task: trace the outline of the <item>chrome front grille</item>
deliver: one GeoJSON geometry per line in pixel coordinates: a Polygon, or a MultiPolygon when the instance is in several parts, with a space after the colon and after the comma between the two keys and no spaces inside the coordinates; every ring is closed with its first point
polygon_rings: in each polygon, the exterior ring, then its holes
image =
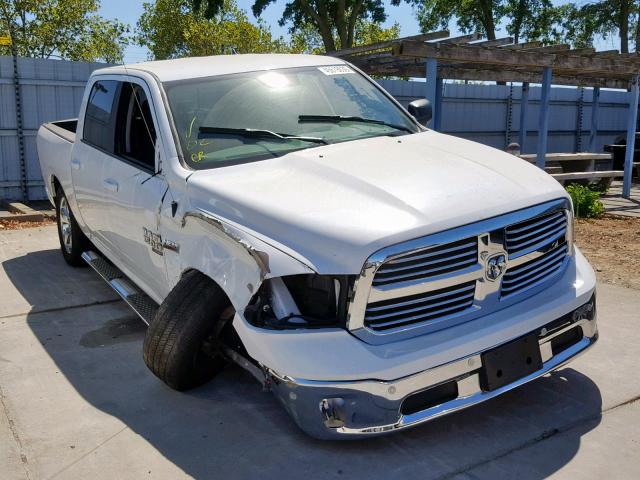
{"type": "Polygon", "coordinates": [[[387,285],[412,280],[422,279],[426,280],[433,277],[465,269],[477,263],[478,259],[478,243],[476,237],[413,252],[395,257],[381,265],[377,271],[373,280],[373,286],[387,285]]]}
{"type": "Polygon", "coordinates": [[[567,246],[566,242],[553,249],[532,260],[526,262],[516,267],[509,268],[503,276],[501,290],[501,296],[504,298],[530,288],[545,281],[560,271],[566,258],[567,252],[567,246]]]}
{"type": "Polygon", "coordinates": [[[505,246],[510,258],[512,258],[530,253],[548,245],[566,236],[567,218],[565,212],[560,210],[530,219],[505,228],[505,246]]]}
{"type": "Polygon", "coordinates": [[[348,327],[353,333],[369,343],[375,344],[431,332],[475,319],[510,305],[538,292],[557,279],[567,264],[566,259],[573,253],[570,204],[567,200],[561,199],[387,247],[377,252],[368,259],[356,284],[348,313],[348,327]]]}
{"type": "Polygon", "coordinates": [[[474,301],[476,282],[472,281],[464,284],[386,301],[377,302],[368,304],[365,316],[365,326],[375,331],[387,330],[418,322],[425,322],[457,314],[472,307],[474,301]]]}

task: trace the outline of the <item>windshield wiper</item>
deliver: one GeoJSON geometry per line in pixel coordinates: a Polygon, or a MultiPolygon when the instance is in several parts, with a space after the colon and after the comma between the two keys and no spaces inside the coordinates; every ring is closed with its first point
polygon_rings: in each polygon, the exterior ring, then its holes
{"type": "Polygon", "coordinates": [[[299,115],[298,118],[299,122],[324,122],[337,123],[349,121],[350,122],[354,122],[383,125],[395,129],[412,133],[416,133],[408,127],[402,125],[398,125],[382,121],[383,120],[372,119],[355,116],[331,115],[299,115]]]}
{"type": "Polygon", "coordinates": [[[279,133],[267,130],[244,128],[209,127],[208,126],[199,127],[199,133],[226,134],[238,135],[251,138],[275,138],[281,140],[296,140],[314,143],[329,144],[324,138],[301,136],[279,133]]]}

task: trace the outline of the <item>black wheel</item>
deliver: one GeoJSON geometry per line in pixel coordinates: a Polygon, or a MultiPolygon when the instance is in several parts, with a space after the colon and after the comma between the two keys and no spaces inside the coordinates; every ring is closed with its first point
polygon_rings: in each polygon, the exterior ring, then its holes
{"type": "Polygon", "coordinates": [[[72,266],[86,266],[86,263],[81,259],[81,254],[89,248],[90,243],[78,225],[74,216],[70,209],[68,201],[62,189],[58,188],[56,192],[55,202],[56,206],[58,234],[61,248],[62,255],[67,263],[72,266]]]}
{"type": "Polygon", "coordinates": [[[197,271],[187,272],[160,306],[146,333],[143,348],[144,361],[150,370],[167,385],[176,390],[186,390],[204,384],[216,375],[223,367],[226,362],[222,356],[216,349],[216,339],[223,321],[221,317],[230,304],[222,289],[209,278],[197,271]]]}

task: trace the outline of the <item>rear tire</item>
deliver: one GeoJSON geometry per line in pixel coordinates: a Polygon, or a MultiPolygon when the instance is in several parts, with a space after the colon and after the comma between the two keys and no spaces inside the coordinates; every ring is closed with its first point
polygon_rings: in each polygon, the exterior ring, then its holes
{"type": "Polygon", "coordinates": [[[160,306],[146,333],[143,348],[143,356],[145,363],[152,372],[171,388],[181,391],[199,386],[209,381],[223,368],[226,362],[221,354],[213,355],[208,345],[216,340],[213,336],[220,318],[229,305],[228,299],[221,288],[209,278],[197,271],[192,271],[185,274],[160,306]]]}
{"type": "Polygon", "coordinates": [[[56,191],[56,195],[55,199],[57,226],[62,255],[68,264],[75,267],[87,266],[81,256],[83,252],[89,249],[90,242],[81,230],[70,208],[69,203],[62,189],[58,187],[56,191]]]}

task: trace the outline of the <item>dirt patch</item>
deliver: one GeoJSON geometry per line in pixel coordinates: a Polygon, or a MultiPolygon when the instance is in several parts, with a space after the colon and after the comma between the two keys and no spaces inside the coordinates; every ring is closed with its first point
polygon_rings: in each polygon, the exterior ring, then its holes
{"type": "Polygon", "coordinates": [[[7,219],[0,219],[0,231],[7,230],[11,230],[22,229],[52,225],[56,223],[55,219],[46,218],[42,221],[37,222],[29,221],[23,221],[7,219]]]}
{"type": "Polygon", "coordinates": [[[640,218],[606,216],[599,219],[584,219],[576,220],[575,226],[576,232],[576,243],[594,267],[599,281],[640,290],[640,218]]]}

